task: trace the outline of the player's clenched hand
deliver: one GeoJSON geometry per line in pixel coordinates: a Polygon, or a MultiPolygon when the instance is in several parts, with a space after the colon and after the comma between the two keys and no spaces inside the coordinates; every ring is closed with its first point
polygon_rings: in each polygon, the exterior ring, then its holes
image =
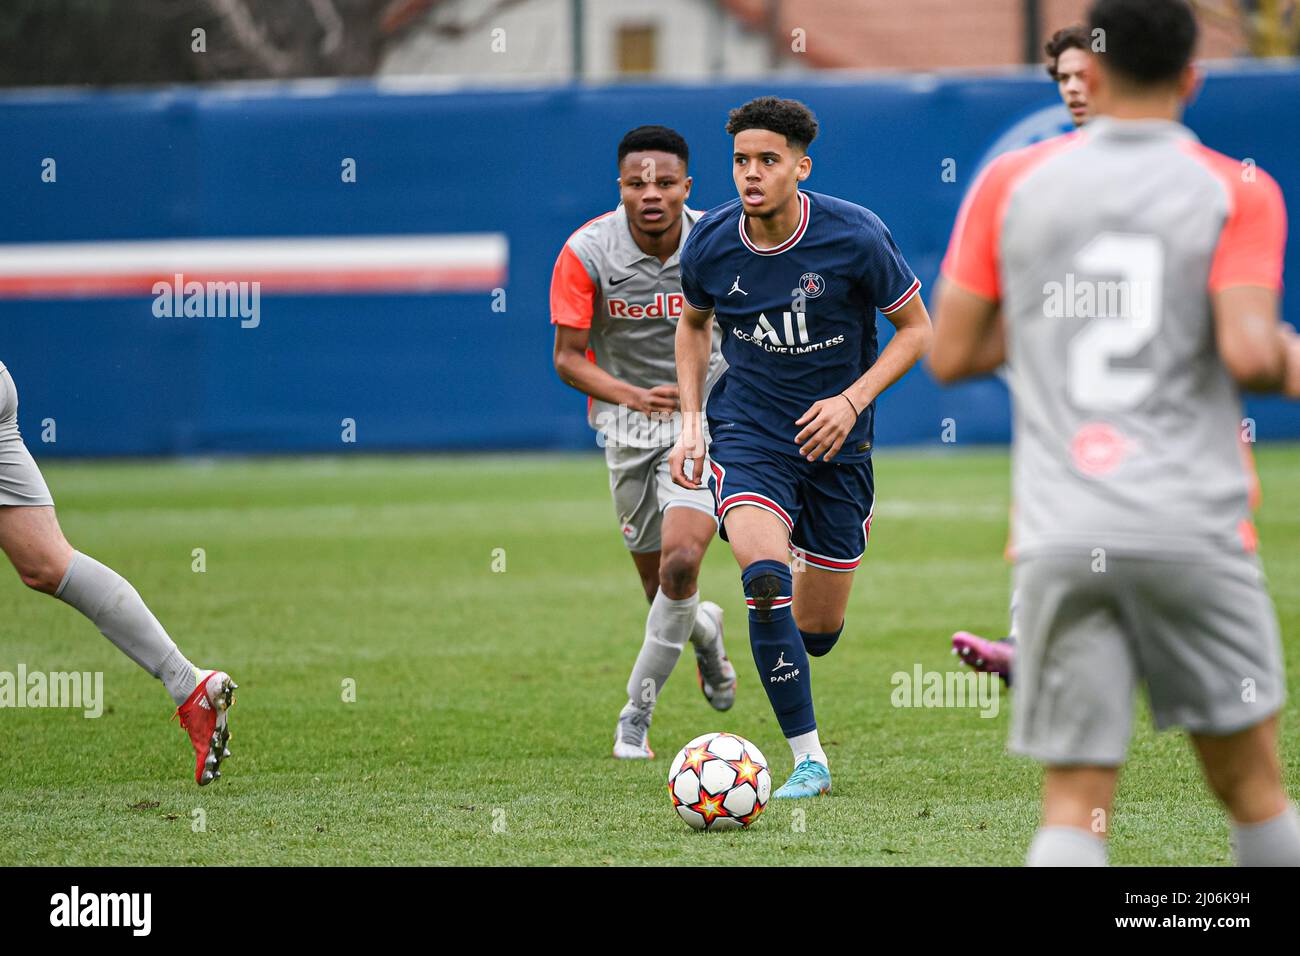
{"type": "Polygon", "coordinates": [[[695,490],[703,487],[702,483],[706,453],[704,441],[698,427],[693,428],[687,425],[683,429],[670,454],[670,472],[672,480],[681,487],[695,490]],[[691,466],[687,469],[688,460],[691,466]]]}
{"type": "Polygon", "coordinates": [[[803,427],[794,440],[800,445],[800,454],[811,461],[824,454],[824,460],[829,461],[840,449],[845,439],[856,423],[858,415],[851,403],[844,395],[838,395],[815,402],[794,424],[803,427]]]}
{"type": "Polygon", "coordinates": [[[637,411],[647,415],[658,414],[670,414],[678,409],[679,396],[677,385],[659,385],[649,389],[638,389],[637,399],[632,408],[637,411]]]}

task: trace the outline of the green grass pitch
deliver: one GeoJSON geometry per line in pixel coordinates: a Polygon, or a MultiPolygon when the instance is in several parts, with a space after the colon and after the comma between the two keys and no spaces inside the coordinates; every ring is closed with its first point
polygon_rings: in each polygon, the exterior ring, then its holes
{"type": "MultiPolygon", "coordinates": [[[[0,669],[103,671],[107,711],[92,721],[71,710],[0,709],[0,864],[723,864],[1018,864],[1037,820],[1039,771],[1004,751],[1010,700],[992,720],[971,709],[898,709],[890,704],[894,671],[957,669],[947,638],[959,626],[994,635],[1005,632],[1009,576],[1002,559],[1008,497],[1008,459],[1000,450],[945,454],[894,451],[878,455],[878,515],[838,648],[812,665],[819,723],[833,766],[835,794],[794,806],[773,803],[750,831],[697,835],[675,818],[666,793],[665,770],[676,748],[698,733],[726,729],[750,738],[767,753],[778,785],[791,762],[753,667],[737,570],[726,546],[716,541],[706,559],[701,592],[726,608],[730,652],[742,676],[735,710],[719,716],[700,697],[689,652],[666,687],[650,734],[657,760],[625,765],[609,757],[614,724],[647,609],[615,524],[603,462],[598,456],[375,457],[203,462],[46,463],[69,540],[128,576],[192,660],[230,670],[241,686],[232,716],[232,755],[221,781],[203,790],[193,785],[193,759],[164,692],[69,607],[27,591],[9,571],[0,576],[0,669]],[[196,548],[205,549],[206,572],[191,570],[196,548]],[[355,681],[355,702],[344,701],[346,680],[355,681]]],[[[1115,864],[1227,864],[1227,830],[1180,735],[1154,733],[1143,711],[1111,825],[1115,864]]],[[[1291,689],[1300,681],[1300,447],[1264,446],[1258,454],[1266,495],[1260,523],[1265,560],[1287,641],[1291,689]]],[[[1300,786],[1300,743],[1293,701],[1283,741],[1292,793],[1300,786]]]]}

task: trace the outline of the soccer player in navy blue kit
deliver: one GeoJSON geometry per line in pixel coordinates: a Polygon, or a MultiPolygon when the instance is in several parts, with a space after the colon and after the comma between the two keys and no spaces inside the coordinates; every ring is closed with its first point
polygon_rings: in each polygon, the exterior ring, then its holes
{"type": "Polygon", "coordinates": [[[817,122],[806,106],[796,101],[763,96],[731,112],[726,131],[734,137],[733,176],[740,197],[703,215],[691,232],[679,260],[686,306],[676,331],[676,358],[683,429],[670,457],[673,480],[686,488],[702,488],[706,470],[722,529],[743,574],[754,660],[775,714],[792,749],[795,770],[774,797],[809,797],[830,791],[829,763],[817,737],[807,657],[827,654],[841,635],[853,576],[866,547],[875,497],[871,455],[875,398],[916,364],[929,348],[931,325],[915,277],[879,217],[859,205],[798,188],[812,170],[807,150],[817,133],[817,122]],[[714,317],[720,322],[728,368],[708,396],[710,444],[706,456],[700,410],[714,317]],[[883,351],[878,350],[875,311],[888,317],[897,332],[883,351]]]}

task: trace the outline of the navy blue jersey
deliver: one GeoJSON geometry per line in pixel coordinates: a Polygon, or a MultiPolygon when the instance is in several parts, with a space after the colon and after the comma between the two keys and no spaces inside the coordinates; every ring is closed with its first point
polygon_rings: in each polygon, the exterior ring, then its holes
{"type": "MultiPolygon", "coordinates": [[[[795,437],[802,427],[793,424],[815,401],[837,395],[862,376],[878,357],[875,310],[888,314],[904,306],[921,287],[882,221],[868,209],[821,193],[799,191],[801,215],[797,229],[782,245],[764,249],[755,245],[745,232],[740,198],[706,212],[691,230],[680,257],[682,290],[688,303],[698,309],[712,309],[722,332],[722,352],[729,366],[707,398],[708,423],[715,436],[722,429],[752,433],[757,441],[780,452],[799,455],[795,437]]],[[[874,401],[861,415],[834,460],[851,462],[867,460],[873,439],[874,401]]]]}

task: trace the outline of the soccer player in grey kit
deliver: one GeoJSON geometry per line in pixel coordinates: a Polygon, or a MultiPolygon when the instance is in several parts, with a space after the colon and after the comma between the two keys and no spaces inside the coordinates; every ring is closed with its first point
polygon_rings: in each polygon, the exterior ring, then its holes
{"type": "Polygon", "coordinates": [[[1097,0],[1088,24],[1107,38],[1090,71],[1092,119],[1084,130],[1004,155],[982,172],[962,204],[943,268],[931,369],[942,382],[989,372],[1009,359],[1015,423],[1014,485],[1018,640],[1011,748],[1045,765],[1043,819],[1028,852],[1029,865],[1105,865],[1107,820],[1131,731],[1136,688],[1144,684],[1156,725],[1188,730],[1209,784],[1231,816],[1234,855],[1241,865],[1300,865],[1300,821],[1283,785],[1276,738],[1285,685],[1278,620],[1265,586],[1249,512],[1250,474],[1238,447],[1239,387],[1300,397],[1300,337],[1278,318],[1286,226],[1281,190],[1270,176],[1202,146],[1178,120],[1197,79],[1191,60],[1197,29],[1186,0],[1097,0]]]}
{"type": "MultiPolygon", "coordinates": [[[[1047,56],[1046,71],[1056,84],[1058,92],[1075,128],[1082,127],[1088,118],[1088,71],[1092,41],[1085,24],[1075,24],[1056,31],[1043,48],[1047,56]]],[[[1010,612],[1010,630],[1004,639],[990,640],[963,629],[952,634],[951,641],[954,653],[966,664],[978,670],[998,674],[1007,685],[1011,685],[1016,643],[1015,613],[1017,602],[1013,591],[1010,612]]],[[[1240,448],[1249,470],[1252,510],[1258,507],[1261,495],[1251,442],[1243,438],[1240,448]]],[[[1009,560],[1014,557],[1014,543],[1008,539],[1006,553],[1009,560]]]]}
{"type": "MultiPolygon", "coordinates": [[[[700,213],[687,207],[691,184],[688,143],[674,130],[661,126],[642,126],[628,132],[617,147],[619,207],[582,225],[567,240],[554,266],[550,296],[551,320],[555,327],[554,366],[562,380],[589,396],[589,424],[601,434],[619,526],[650,604],[641,647],[627,682],[627,700],[618,717],[613,752],[618,759],[652,759],[648,732],[657,698],[688,640],[694,646],[700,690],[713,708],[727,711],[735,700],[736,674],[723,645],[723,608],[700,597],[697,582],[702,559],[718,528],[708,491],[687,491],[671,483],[667,460],[680,426],[675,363],[675,325],[684,308],[678,255],[700,213]]],[[[715,381],[725,365],[715,336],[710,362],[710,382],[715,381]]]]}

